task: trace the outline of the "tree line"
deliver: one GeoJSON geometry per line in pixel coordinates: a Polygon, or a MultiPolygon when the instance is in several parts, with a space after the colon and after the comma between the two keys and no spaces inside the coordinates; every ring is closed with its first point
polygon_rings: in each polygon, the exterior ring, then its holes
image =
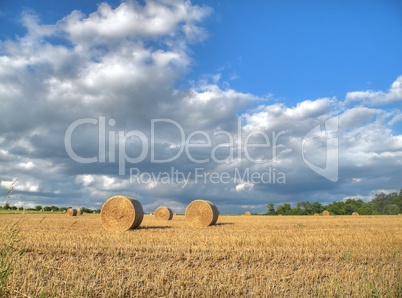
{"type": "MultiPolygon", "coordinates": [[[[402,209],[402,188],[398,194],[397,192],[387,194],[383,193],[377,194],[375,196],[371,201],[365,202],[360,199],[355,200],[350,198],[343,201],[335,201],[327,205],[322,204],[319,202],[310,203],[309,201],[297,202],[293,208],[289,203],[276,206],[271,202],[267,204],[268,209],[265,215],[313,215],[317,213],[319,214],[326,210],[335,215],[350,215],[354,212],[357,212],[361,215],[395,215],[400,213],[402,209]]],[[[72,207],[43,206],[39,205],[33,208],[25,208],[29,211],[47,211],[62,212],[72,207]]],[[[15,210],[22,209],[15,206],[10,206],[7,202],[4,206],[0,206],[0,209],[7,210],[15,210]]],[[[81,210],[85,213],[100,213],[100,209],[93,209],[82,207],[81,210]]]]}
{"type": "MultiPolygon", "coordinates": [[[[41,210],[48,212],[64,212],[68,209],[73,207],[68,207],[48,206],[44,206],[38,205],[33,208],[25,208],[21,207],[19,208],[16,206],[10,206],[7,202],[4,206],[0,206],[0,209],[5,210],[24,210],[24,209],[28,211],[43,211],[41,210]]],[[[97,212],[95,213],[100,213],[100,209],[92,209],[84,207],[81,207],[83,208],[79,208],[85,213],[92,213],[97,212]]]]}
{"type": "Polygon", "coordinates": [[[297,202],[293,208],[290,204],[277,205],[276,209],[274,203],[267,203],[268,210],[266,215],[312,215],[316,213],[319,214],[326,210],[335,215],[350,215],[354,212],[357,212],[361,215],[394,215],[399,214],[402,209],[402,188],[398,194],[396,192],[387,194],[383,193],[376,194],[374,198],[369,202],[365,202],[360,199],[351,199],[351,198],[341,201],[335,201],[327,205],[324,205],[318,202],[309,203],[309,201],[297,202]]]}

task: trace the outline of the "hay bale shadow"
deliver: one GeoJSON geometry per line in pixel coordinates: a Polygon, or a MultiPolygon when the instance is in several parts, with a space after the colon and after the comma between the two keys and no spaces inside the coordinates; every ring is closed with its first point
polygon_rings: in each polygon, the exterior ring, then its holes
{"type": "Polygon", "coordinates": [[[229,225],[234,225],[234,223],[232,222],[226,222],[222,223],[217,223],[214,225],[218,226],[229,225]]]}
{"type": "Polygon", "coordinates": [[[168,226],[140,226],[140,227],[136,229],[140,230],[155,229],[168,229],[172,227],[168,226]]]}

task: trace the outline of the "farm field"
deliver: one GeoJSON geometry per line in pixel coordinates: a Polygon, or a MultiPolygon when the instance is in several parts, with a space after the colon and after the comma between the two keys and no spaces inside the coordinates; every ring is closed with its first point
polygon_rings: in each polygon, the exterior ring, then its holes
{"type": "Polygon", "coordinates": [[[38,214],[0,214],[1,242],[6,244],[13,224],[18,230],[15,251],[11,256],[13,271],[3,287],[10,297],[402,297],[402,216],[274,216],[220,216],[216,225],[206,228],[192,228],[187,224],[183,215],[176,216],[170,221],[158,221],[152,216],[146,214],[139,229],[118,233],[105,231],[101,226],[99,213],[74,217],[64,214],[45,213],[38,214]]]}

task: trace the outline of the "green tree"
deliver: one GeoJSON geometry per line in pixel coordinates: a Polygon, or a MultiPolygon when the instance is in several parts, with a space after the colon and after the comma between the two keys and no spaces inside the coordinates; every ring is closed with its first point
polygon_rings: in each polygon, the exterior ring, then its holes
{"type": "Polygon", "coordinates": [[[268,210],[266,214],[269,215],[276,215],[275,207],[273,203],[268,203],[267,208],[268,206],[268,210]]]}
{"type": "Polygon", "coordinates": [[[345,207],[345,203],[341,201],[342,202],[336,202],[336,201],[326,206],[326,209],[332,214],[338,215],[342,215],[346,214],[345,207]]]}
{"type": "Polygon", "coordinates": [[[373,211],[369,203],[367,203],[357,209],[357,212],[361,215],[372,215],[373,213],[373,211]]]}
{"type": "Polygon", "coordinates": [[[277,214],[286,215],[290,215],[291,213],[291,208],[290,204],[285,204],[283,205],[279,205],[277,208],[277,214]]]}
{"type": "Polygon", "coordinates": [[[388,204],[390,205],[386,205],[383,210],[383,213],[389,215],[395,215],[399,214],[400,210],[398,206],[399,205],[393,204],[388,204]]]}
{"type": "Polygon", "coordinates": [[[321,214],[324,210],[324,209],[321,203],[317,202],[313,202],[315,203],[311,203],[310,206],[311,210],[311,214],[315,214],[316,213],[321,214]]]}
{"type": "Polygon", "coordinates": [[[50,209],[55,212],[59,211],[59,207],[55,206],[51,206],[50,209]]]}
{"type": "Polygon", "coordinates": [[[376,211],[380,214],[386,214],[386,212],[384,212],[389,210],[384,210],[387,205],[391,205],[394,204],[398,206],[400,211],[402,208],[402,189],[399,194],[395,193],[392,193],[388,194],[382,193],[375,195],[375,197],[372,201],[374,205],[376,211]]]}
{"type": "Polygon", "coordinates": [[[41,205],[37,205],[35,208],[36,211],[41,211],[43,209],[41,205]]]}

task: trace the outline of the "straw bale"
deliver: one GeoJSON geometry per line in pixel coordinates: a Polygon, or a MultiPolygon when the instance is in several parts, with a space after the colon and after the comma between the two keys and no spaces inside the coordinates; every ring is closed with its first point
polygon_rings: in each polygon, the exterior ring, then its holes
{"type": "Polygon", "coordinates": [[[67,214],[70,216],[77,216],[77,210],[75,209],[70,208],[68,209],[67,210],[67,214]]]}
{"type": "Polygon", "coordinates": [[[140,202],[132,198],[127,197],[118,195],[110,198],[103,204],[101,211],[101,221],[104,228],[109,231],[125,231],[130,229],[134,229],[140,226],[143,219],[144,214],[142,206],[140,202]]]}
{"type": "Polygon", "coordinates": [[[195,200],[188,205],[185,211],[186,220],[189,225],[193,227],[205,227],[213,225],[217,222],[219,216],[219,212],[217,207],[212,202],[204,200],[195,200]]]}
{"type": "Polygon", "coordinates": [[[171,220],[173,217],[173,213],[171,209],[164,206],[161,206],[155,210],[154,215],[157,220],[171,220]]]}

